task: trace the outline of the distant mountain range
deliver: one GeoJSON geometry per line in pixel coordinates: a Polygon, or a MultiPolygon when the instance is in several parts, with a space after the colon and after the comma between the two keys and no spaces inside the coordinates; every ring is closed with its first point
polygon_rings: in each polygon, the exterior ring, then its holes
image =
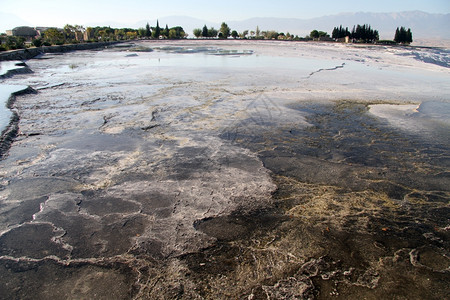
{"type": "MultiPolygon", "coordinates": [[[[372,13],[368,12],[348,13],[343,13],[308,19],[282,18],[253,18],[240,21],[224,20],[232,30],[236,30],[240,32],[244,30],[255,30],[258,25],[261,30],[272,30],[301,36],[306,36],[314,29],[328,32],[330,34],[335,26],[343,25],[351,30],[353,25],[362,24],[369,24],[375,29],[379,31],[381,39],[393,39],[396,27],[403,26],[411,29],[413,34],[413,38],[442,39],[450,39],[450,14],[433,14],[420,11],[404,11],[406,12],[388,13],[372,13]]],[[[201,28],[205,25],[218,29],[221,24],[185,16],[171,16],[159,18],[159,25],[164,28],[167,23],[169,27],[178,26],[182,26],[191,37],[193,36],[192,32],[194,28],[201,28]]],[[[87,24],[84,26],[109,26],[117,28],[127,27],[136,28],[145,27],[147,22],[152,26],[156,26],[156,20],[142,20],[133,24],[125,24],[112,21],[99,22],[87,24]]],[[[9,19],[14,19],[14,26],[21,25],[16,23],[23,21],[22,25],[29,25],[26,21],[21,20],[11,15],[7,15],[9,19]]],[[[5,21],[6,16],[0,12],[0,16],[3,24],[7,24],[5,21]]],[[[45,24],[36,24],[41,25],[45,26],[45,24]]]]}

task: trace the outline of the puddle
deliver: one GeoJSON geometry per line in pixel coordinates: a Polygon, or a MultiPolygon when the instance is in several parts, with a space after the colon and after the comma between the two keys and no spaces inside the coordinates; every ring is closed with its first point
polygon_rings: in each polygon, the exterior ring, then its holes
{"type": "Polygon", "coordinates": [[[417,105],[394,105],[386,104],[370,105],[370,113],[378,117],[382,118],[391,125],[409,134],[419,136],[424,139],[431,139],[435,142],[439,142],[448,145],[448,141],[450,140],[450,103],[433,101],[425,101],[417,105]]]}
{"type": "Polygon", "coordinates": [[[5,129],[9,124],[12,116],[12,112],[6,107],[8,101],[12,94],[22,91],[28,88],[27,86],[15,85],[8,85],[0,84],[0,132],[3,132],[5,129]]]}
{"type": "Polygon", "coordinates": [[[0,79],[4,76],[8,74],[8,72],[23,69],[26,65],[21,61],[0,61],[0,79]]]}

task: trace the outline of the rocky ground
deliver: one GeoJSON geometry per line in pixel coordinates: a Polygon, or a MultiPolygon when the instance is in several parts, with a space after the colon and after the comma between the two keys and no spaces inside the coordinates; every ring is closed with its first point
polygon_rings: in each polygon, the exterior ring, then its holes
{"type": "Polygon", "coordinates": [[[227,41],[183,41],[179,42],[147,42],[96,51],[48,54],[26,62],[33,74],[19,74],[3,80],[5,84],[29,85],[37,93],[17,96],[12,107],[20,118],[18,135],[0,163],[0,296],[5,299],[158,299],[379,299],[444,299],[449,297],[449,163],[448,98],[449,58],[447,50],[349,46],[329,44],[227,41]]]}

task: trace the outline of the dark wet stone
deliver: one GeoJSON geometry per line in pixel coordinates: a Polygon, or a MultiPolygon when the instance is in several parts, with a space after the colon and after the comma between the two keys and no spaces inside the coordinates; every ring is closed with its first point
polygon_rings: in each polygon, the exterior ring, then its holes
{"type": "Polygon", "coordinates": [[[278,130],[274,128],[272,134],[263,128],[253,127],[249,128],[243,127],[236,134],[232,131],[223,133],[221,137],[258,153],[265,166],[277,174],[293,177],[303,182],[334,185],[355,190],[363,190],[372,187],[376,190],[386,189],[387,193],[396,199],[400,199],[408,189],[448,190],[448,179],[445,175],[446,167],[437,160],[426,160],[431,155],[441,158],[447,157],[448,145],[431,144],[417,137],[404,134],[389,127],[381,121],[367,114],[367,105],[343,101],[334,105],[308,104],[297,105],[292,108],[309,113],[306,120],[313,125],[305,130],[278,130]],[[418,171],[418,167],[426,161],[434,170],[442,170],[438,175],[418,171]],[[385,170],[384,176],[378,176],[372,171],[368,176],[365,171],[376,169],[385,170]],[[375,183],[365,182],[366,178],[376,181],[383,179],[386,183],[375,183]],[[256,136],[264,136],[264,141],[257,141],[256,136]],[[387,185],[382,188],[377,185],[387,185]]]}
{"type": "Polygon", "coordinates": [[[226,274],[231,272],[235,270],[238,265],[237,257],[239,253],[239,248],[231,246],[227,244],[221,244],[212,248],[206,249],[204,251],[196,253],[183,256],[181,260],[185,261],[190,270],[197,276],[201,277],[207,274],[214,275],[226,274]]]}
{"type": "Polygon", "coordinates": [[[172,214],[173,212],[173,208],[165,208],[161,209],[156,209],[155,211],[155,215],[157,218],[161,218],[161,219],[165,218],[169,218],[172,214]]]}
{"type": "Polygon", "coordinates": [[[419,249],[415,252],[411,253],[411,255],[415,255],[417,257],[412,258],[413,262],[431,270],[435,272],[446,272],[450,267],[450,259],[442,249],[437,248],[428,246],[429,247],[423,247],[419,249]],[[414,261],[415,258],[418,261],[414,261]]]}
{"type": "Polygon", "coordinates": [[[167,213],[165,208],[170,208],[170,211],[172,211],[172,207],[176,202],[175,195],[170,195],[159,193],[151,193],[149,194],[142,194],[132,195],[132,199],[142,204],[142,213],[150,215],[157,213],[164,215],[167,213]]]}
{"type": "Polygon", "coordinates": [[[197,147],[184,147],[177,150],[176,154],[168,160],[163,161],[164,168],[168,174],[168,179],[181,180],[185,180],[194,178],[199,176],[199,174],[213,170],[219,167],[209,158],[208,151],[211,151],[207,148],[197,147]]]}
{"type": "Polygon", "coordinates": [[[393,199],[402,200],[407,194],[411,192],[411,190],[407,189],[406,188],[394,183],[385,181],[374,183],[373,183],[369,185],[373,190],[385,193],[391,198],[393,199]]]}
{"type": "Polygon", "coordinates": [[[255,159],[251,159],[246,155],[242,153],[238,153],[232,156],[230,156],[225,153],[224,152],[224,156],[219,158],[217,162],[219,164],[228,167],[240,169],[245,171],[252,170],[256,170],[260,167],[260,163],[259,161],[255,159]]]}
{"type": "Polygon", "coordinates": [[[208,218],[196,221],[194,224],[194,228],[208,235],[216,238],[220,241],[228,241],[245,239],[250,235],[266,230],[268,230],[282,223],[286,218],[285,216],[271,213],[255,211],[247,215],[241,215],[236,213],[231,215],[215,217],[216,218],[208,218]]]}
{"type": "Polygon", "coordinates": [[[435,191],[435,192],[427,194],[425,196],[427,200],[427,201],[434,202],[448,203],[448,196],[445,192],[435,191]]]}
{"type": "Polygon", "coordinates": [[[140,211],[140,207],[137,203],[117,198],[111,197],[97,197],[93,198],[89,197],[89,198],[82,200],[79,206],[82,211],[86,211],[88,214],[92,214],[102,216],[115,213],[118,214],[123,214],[136,213],[140,211]]]}
{"type": "Polygon", "coordinates": [[[53,193],[64,192],[72,191],[78,183],[70,179],[50,177],[40,177],[38,178],[29,178],[14,180],[12,180],[8,187],[12,191],[8,197],[8,198],[13,200],[17,199],[21,200],[30,199],[34,199],[42,196],[49,195],[53,193]]]}
{"type": "Polygon", "coordinates": [[[163,249],[163,243],[157,240],[147,239],[149,240],[142,240],[136,243],[135,247],[131,250],[130,249],[130,253],[135,255],[139,257],[143,255],[146,257],[146,256],[150,256],[152,258],[156,260],[162,260],[164,257],[162,253],[163,249]]]}
{"type": "Polygon", "coordinates": [[[136,147],[137,141],[133,138],[123,135],[96,134],[88,134],[75,137],[69,141],[60,145],[61,148],[76,149],[94,151],[132,151],[136,147]]]}
{"type": "Polygon", "coordinates": [[[25,222],[32,221],[33,217],[33,214],[37,213],[40,209],[40,205],[46,201],[49,197],[42,197],[34,199],[26,200],[21,202],[16,206],[4,212],[0,213],[0,219],[3,224],[13,225],[14,224],[21,224],[25,222]]]}
{"type": "Polygon", "coordinates": [[[157,179],[156,175],[152,173],[144,173],[123,171],[119,175],[111,177],[113,181],[118,184],[126,182],[139,181],[152,181],[157,179]]]}
{"type": "Polygon", "coordinates": [[[358,166],[352,166],[330,162],[306,156],[302,157],[280,157],[273,155],[275,156],[263,158],[264,166],[277,174],[280,174],[298,179],[300,181],[315,184],[336,185],[344,188],[348,188],[356,190],[362,190],[366,188],[366,184],[357,178],[355,176],[358,171],[358,166]]]}
{"type": "Polygon", "coordinates": [[[101,221],[81,214],[68,216],[59,211],[53,210],[40,216],[41,219],[52,223],[56,226],[65,230],[64,241],[73,247],[72,253],[72,257],[79,258],[84,258],[110,256],[118,255],[126,253],[133,245],[132,239],[141,234],[145,229],[149,221],[144,215],[131,215],[124,218],[120,217],[114,217],[114,215],[106,216],[101,221]]]}
{"type": "Polygon", "coordinates": [[[70,251],[63,248],[61,243],[54,242],[55,238],[62,236],[63,232],[55,232],[55,228],[49,224],[31,223],[33,224],[25,224],[16,228],[12,229],[0,237],[0,255],[6,255],[14,257],[20,257],[24,256],[32,258],[42,258],[53,255],[62,258],[66,258],[70,253],[70,251]]]}
{"type": "Polygon", "coordinates": [[[244,238],[249,235],[248,227],[244,223],[242,219],[229,217],[226,217],[221,217],[204,219],[196,223],[195,226],[196,229],[201,231],[220,240],[224,240],[229,241],[244,238]]]}
{"type": "Polygon", "coordinates": [[[144,215],[132,215],[123,219],[119,219],[113,223],[102,224],[102,230],[94,234],[98,241],[107,241],[100,253],[107,257],[110,256],[125,254],[133,245],[133,239],[141,235],[147,227],[150,221],[144,215]]]}
{"type": "Polygon", "coordinates": [[[61,265],[51,260],[45,260],[37,262],[27,262],[23,261],[19,262],[4,260],[0,260],[0,272],[2,275],[0,282],[1,299],[36,299],[40,300],[55,299],[132,299],[136,292],[134,287],[135,275],[132,269],[123,264],[99,266],[86,264],[77,264],[61,265]]]}

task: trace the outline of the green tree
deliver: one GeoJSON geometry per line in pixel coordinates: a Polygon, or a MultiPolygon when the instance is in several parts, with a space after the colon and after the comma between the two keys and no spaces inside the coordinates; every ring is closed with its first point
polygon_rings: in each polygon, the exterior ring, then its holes
{"type": "Polygon", "coordinates": [[[259,28],[259,26],[257,26],[256,29],[255,33],[255,37],[258,39],[260,36],[261,32],[259,28]]]}
{"type": "Polygon", "coordinates": [[[245,39],[246,39],[249,32],[249,30],[244,30],[243,32],[239,34],[240,38],[245,39]]]}
{"type": "Polygon", "coordinates": [[[207,24],[205,24],[202,30],[202,36],[206,38],[207,37],[209,37],[208,27],[205,25],[207,24]]]}
{"type": "Polygon", "coordinates": [[[152,33],[151,30],[149,23],[146,24],[145,33],[145,37],[150,38],[152,33]]]}
{"type": "Polygon", "coordinates": [[[109,27],[96,27],[94,30],[94,34],[93,34],[95,38],[100,39],[103,41],[108,41],[113,39],[114,38],[113,34],[113,30],[109,27]]]}
{"type": "Polygon", "coordinates": [[[411,29],[409,27],[406,34],[406,42],[409,44],[413,42],[411,29]]]}
{"type": "Polygon", "coordinates": [[[89,41],[90,40],[94,38],[94,29],[92,27],[88,27],[87,26],[86,31],[85,33],[89,41]]]}
{"type": "Polygon", "coordinates": [[[202,29],[198,28],[197,28],[193,30],[193,33],[196,38],[198,38],[202,36],[202,29]]]}
{"type": "Polygon", "coordinates": [[[396,29],[396,31],[394,37],[394,41],[398,43],[400,42],[400,31],[398,26],[396,29]]]}
{"type": "Polygon", "coordinates": [[[276,39],[278,38],[279,34],[278,32],[272,30],[270,31],[265,31],[264,34],[264,38],[269,40],[276,39]]]}
{"type": "Polygon", "coordinates": [[[181,39],[186,37],[186,34],[184,30],[181,26],[175,26],[177,27],[170,28],[169,32],[169,36],[167,36],[171,39],[181,39]]]}
{"type": "Polygon", "coordinates": [[[170,29],[169,32],[168,38],[171,39],[175,39],[179,38],[177,34],[177,31],[174,29],[170,29]]]}
{"type": "Polygon", "coordinates": [[[222,33],[221,38],[226,39],[230,36],[231,30],[228,25],[224,22],[221,25],[220,30],[219,28],[219,33],[222,33]]]}
{"type": "Polygon", "coordinates": [[[167,23],[166,26],[162,33],[162,35],[164,35],[167,39],[169,36],[169,29],[167,23]]]}
{"type": "Polygon", "coordinates": [[[46,41],[52,44],[60,44],[64,43],[64,39],[65,40],[63,32],[62,32],[55,28],[49,28],[44,32],[44,36],[46,41]]]}
{"type": "Polygon", "coordinates": [[[238,32],[235,30],[234,29],[231,33],[231,35],[235,40],[238,36],[238,32]]]}
{"type": "Polygon", "coordinates": [[[10,50],[21,49],[25,48],[25,39],[22,37],[7,36],[6,40],[4,44],[4,48],[7,50],[10,50]]]}
{"type": "Polygon", "coordinates": [[[395,33],[394,40],[395,42],[405,44],[409,44],[413,41],[412,38],[412,33],[410,28],[409,27],[407,31],[406,28],[402,26],[403,27],[398,28],[398,26],[395,33]]]}
{"type": "Polygon", "coordinates": [[[317,39],[319,38],[319,34],[318,30],[312,30],[310,33],[310,37],[313,39],[317,39]]]}
{"type": "Polygon", "coordinates": [[[76,30],[74,26],[67,24],[66,24],[63,29],[64,34],[66,39],[75,39],[75,32],[76,30]]]}
{"type": "Polygon", "coordinates": [[[217,37],[219,32],[217,32],[219,31],[213,28],[215,27],[210,27],[212,28],[208,29],[208,34],[207,36],[212,38],[216,38],[217,37]]]}
{"type": "Polygon", "coordinates": [[[119,40],[123,40],[126,36],[126,34],[124,30],[122,29],[116,29],[115,28],[114,33],[115,38],[119,40]]]}
{"type": "Polygon", "coordinates": [[[158,38],[160,37],[161,33],[161,28],[159,26],[159,20],[157,20],[157,24],[155,30],[153,32],[153,38],[159,39],[158,38]]]}
{"type": "Polygon", "coordinates": [[[42,39],[38,38],[39,39],[34,39],[32,40],[32,44],[36,47],[41,47],[43,42],[42,39]]]}
{"type": "Polygon", "coordinates": [[[137,31],[127,31],[125,34],[126,39],[131,40],[131,39],[135,39],[137,37],[138,33],[137,31]]]}
{"type": "Polygon", "coordinates": [[[335,27],[332,32],[332,38],[334,39],[338,39],[346,37],[351,35],[348,29],[348,27],[344,28],[343,27],[341,24],[339,27],[335,27]]]}
{"type": "Polygon", "coordinates": [[[142,38],[145,37],[146,37],[146,28],[142,28],[142,27],[138,29],[138,37],[142,38]]]}
{"type": "Polygon", "coordinates": [[[372,29],[370,25],[369,25],[363,24],[365,25],[360,25],[354,26],[352,31],[350,35],[353,40],[355,40],[363,42],[374,42],[378,40],[379,38],[379,34],[377,30],[372,29]]]}
{"type": "Polygon", "coordinates": [[[81,38],[82,34],[86,31],[84,27],[80,25],[72,25],[66,24],[63,29],[63,32],[65,41],[68,41],[75,42],[82,39],[81,38]]]}

